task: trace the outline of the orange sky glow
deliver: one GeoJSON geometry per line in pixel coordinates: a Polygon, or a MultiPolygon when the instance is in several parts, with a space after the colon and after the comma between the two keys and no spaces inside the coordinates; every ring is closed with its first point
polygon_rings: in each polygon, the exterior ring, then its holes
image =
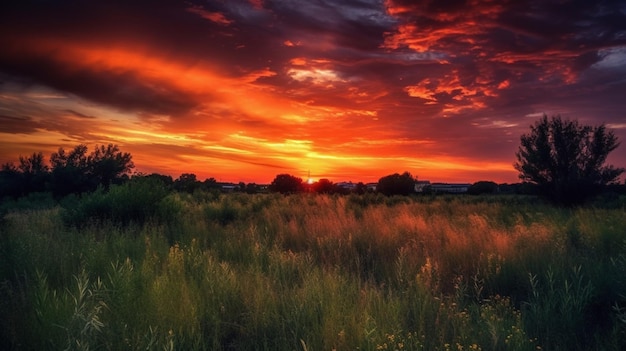
{"type": "MultiPolygon", "coordinates": [[[[86,4],[76,1],[43,3],[27,1],[2,6],[0,17],[0,163],[16,162],[18,157],[41,151],[47,156],[61,147],[69,149],[77,145],[117,144],[123,152],[131,152],[137,172],[170,174],[175,179],[183,173],[195,173],[200,180],[211,177],[221,181],[268,183],[278,174],[287,173],[305,178],[371,182],[389,174],[407,171],[424,180],[451,182],[518,182],[513,165],[520,137],[544,112],[594,125],[605,123],[622,141],[626,139],[626,21],[626,6],[617,1],[606,3],[614,9],[564,3],[559,6],[536,1],[502,2],[485,1],[421,2],[395,0],[333,1],[147,1],[86,4]]],[[[619,167],[626,166],[623,145],[607,161],[619,167]]]]}

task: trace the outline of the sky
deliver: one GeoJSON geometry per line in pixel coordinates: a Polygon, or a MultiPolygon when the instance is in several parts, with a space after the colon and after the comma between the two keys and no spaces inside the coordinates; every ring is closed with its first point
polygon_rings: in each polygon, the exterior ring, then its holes
{"type": "MultiPolygon", "coordinates": [[[[513,165],[521,137],[545,113],[593,125],[605,124],[622,142],[626,140],[626,1],[599,1],[359,0],[291,0],[153,1],[20,0],[0,4],[0,163],[13,162],[40,150],[47,157],[61,146],[67,150],[83,143],[92,147],[111,143],[132,154],[136,172],[169,174],[175,179],[183,173],[194,173],[201,180],[211,177],[221,181],[268,183],[277,175],[287,173],[303,178],[374,182],[385,175],[407,171],[421,180],[470,183],[482,180],[511,183],[520,181],[513,165]]],[[[620,146],[607,161],[617,167],[626,167],[626,145],[620,146]]]]}

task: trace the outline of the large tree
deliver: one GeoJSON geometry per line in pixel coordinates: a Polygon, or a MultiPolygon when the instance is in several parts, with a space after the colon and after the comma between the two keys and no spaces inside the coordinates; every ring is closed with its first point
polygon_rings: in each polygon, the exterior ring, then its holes
{"type": "Polygon", "coordinates": [[[319,193],[324,193],[329,194],[333,193],[337,191],[337,187],[332,181],[323,178],[316,182],[312,184],[312,188],[314,192],[319,193]]]}
{"type": "Polygon", "coordinates": [[[57,152],[52,153],[50,157],[51,171],[51,190],[55,196],[60,197],[73,193],[79,194],[89,190],[93,187],[89,179],[89,166],[87,153],[88,149],[86,145],[82,144],[67,152],[62,148],[59,148],[57,152]]]}
{"type": "Polygon", "coordinates": [[[516,154],[517,160],[513,167],[520,172],[519,176],[521,180],[536,184],[541,195],[558,204],[565,205],[576,205],[584,202],[598,193],[604,185],[616,182],[625,169],[604,164],[608,155],[619,146],[617,138],[612,131],[608,131],[604,125],[594,126],[581,125],[577,121],[563,120],[559,115],[549,118],[545,115],[532,126],[530,133],[521,136],[521,143],[516,154]]]}
{"type": "Polygon", "coordinates": [[[278,174],[275,178],[270,185],[269,189],[274,192],[279,192],[284,194],[300,192],[303,188],[302,179],[298,177],[288,174],[278,174]]]}
{"type": "Polygon", "coordinates": [[[129,153],[124,153],[120,151],[117,145],[109,144],[107,146],[103,145],[95,147],[94,151],[89,155],[88,160],[92,176],[94,177],[97,183],[103,186],[105,190],[108,190],[110,185],[123,179],[129,175],[134,166],[132,159],[132,155],[129,153]]]}
{"type": "Polygon", "coordinates": [[[179,176],[179,178],[173,181],[173,188],[178,191],[181,192],[193,193],[197,189],[201,189],[202,183],[197,180],[197,176],[192,173],[184,173],[179,176]]]}
{"type": "Polygon", "coordinates": [[[376,190],[386,195],[407,195],[411,194],[415,192],[415,188],[416,180],[409,172],[405,172],[401,174],[396,173],[389,175],[383,177],[379,179],[376,190]]]}

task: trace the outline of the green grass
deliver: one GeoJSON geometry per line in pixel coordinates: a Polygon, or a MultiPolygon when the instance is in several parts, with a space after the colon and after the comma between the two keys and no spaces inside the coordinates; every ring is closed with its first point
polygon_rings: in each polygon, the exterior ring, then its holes
{"type": "Polygon", "coordinates": [[[626,348],[626,212],[625,207],[564,209],[553,208],[530,197],[503,196],[387,198],[373,194],[341,196],[215,194],[211,193],[171,194],[150,191],[149,186],[138,184],[63,202],[64,207],[39,208],[22,205],[8,209],[0,234],[0,349],[211,350],[618,350],[626,348]]]}

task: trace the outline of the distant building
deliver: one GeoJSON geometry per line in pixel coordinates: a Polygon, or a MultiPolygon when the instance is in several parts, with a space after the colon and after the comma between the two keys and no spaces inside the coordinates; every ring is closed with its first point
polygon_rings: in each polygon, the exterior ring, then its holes
{"type": "Polygon", "coordinates": [[[337,188],[343,189],[345,190],[352,191],[356,188],[356,184],[350,181],[348,182],[339,182],[335,184],[337,188]]]}
{"type": "Polygon", "coordinates": [[[414,188],[415,192],[419,193],[423,193],[425,190],[425,188],[431,184],[430,181],[426,180],[424,181],[416,181],[414,188]]]}
{"type": "Polygon", "coordinates": [[[365,184],[366,189],[369,191],[375,192],[377,189],[377,187],[378,183],[369,183],[365,184]]]}
{"type": "Polygon", "coordinates": [[[222,192],[233,192],[238,189],[238,185],[233,183],[218,183],[222,192]]]}
{"type": "Polygon", "coordinates": [[[462,193],[466,193],[471,185],[472,184],[466,183],[433,183],[429,186],[431,190],[436,193],[450,193],[455,194],[462,193]]]}

